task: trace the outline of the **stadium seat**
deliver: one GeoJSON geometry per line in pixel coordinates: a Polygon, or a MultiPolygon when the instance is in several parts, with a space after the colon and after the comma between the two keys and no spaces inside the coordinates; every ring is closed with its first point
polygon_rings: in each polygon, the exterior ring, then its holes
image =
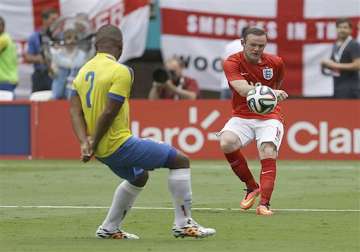
{"type": "Polygon", "coordinates": [[[0,101],[9,101],[14,100],[14,93],[10,91],[2,90],[0,90],[0,101]]]}
{"type": "Polygon", "coordinates": [[[47,101],[52,99],[52,91],[50,90],[46,90],[44,91],[38,91],[31,94],[29,99],[32,101],[47,101]]]}

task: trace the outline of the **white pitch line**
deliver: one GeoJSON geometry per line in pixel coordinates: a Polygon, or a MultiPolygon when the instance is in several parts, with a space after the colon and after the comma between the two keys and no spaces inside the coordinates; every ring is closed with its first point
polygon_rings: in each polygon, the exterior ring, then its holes
{"type": "MultiPolygon", "coordinates": [[[[39,206],[33,205],[5,205],[1,206],[0,204],[0,208],[22,208],[55,209],[107,209],[110,207],[100,206],[65,206],[37,205],[39,206]]],[[[271,209],[275,211],[288,212],[360,212],[360,209],[271,209]]],[[[239,208],[192,208],[192,210],[199,211],[243,211],[239,208]]],[[[173,210],[173,208],[169,207],[133,207],[133,209],[140,210],[173,210]]],[[[250,209],[250,211],[254,211],[254,209],[250,209]]]]}

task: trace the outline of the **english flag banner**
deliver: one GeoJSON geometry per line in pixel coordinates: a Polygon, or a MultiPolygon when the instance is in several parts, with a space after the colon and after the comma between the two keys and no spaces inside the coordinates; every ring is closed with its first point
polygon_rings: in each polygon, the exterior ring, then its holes
{"type": "Polygon", "coordinates": [[[75,1],[69,0],[2,0],[0,4],[0,12],[6,23],[6,30],[19,45],[20,52],[25,50],[27,40],[32,32],[40,28],[41,24],[41,12],[46,9],[53,8],[59,11],[60,17],[65,18],[75,17],[79,13],[83,13],[87,14],[95,30],[105,24],[113,24],[122,29],[124,40],[124,49],[121,61],[125,61],[128,59],[141,56],[145,50],[150,8],[149,7],[149,0],[77,0],[75,1]]]}
{"type": "Polygon", "coordinates": [[[186,68],[185,73],[198,81],[201,89],[214,90],[219,90],[221,83],[222,61],[221,56],[227,43],[240,37],[241,32],[245,26],[256,26],[264,28],[268,35],[268,44],[265,51],[281,56],[285,62],[286,72],[283,88],[290,94],[296,96],[331,96],[333,92],[332,77],[321,75],[320,60],[329,58],[333,44],[336,38],[336,19],[340,17],[350,17],[353,24],[353,36],[357,36],[357,25],[360,19],[360,5],[359,0],[345,0],[339,1],[317,0],[228,0],[224,1],[204,0],[190,1],[176,0],[160,0],[160,4],[162,20],[162,53],[165,59],[176,55],[184,60],[186,68]]]}
{"type": "MultiPolygon", "coordinates": [[[[5,19],[6,25],[6,30],[17,44],[18,52],[20,56],[27,50],[27,41],[30,35],[41,27],[41,11],[52,8],[57,10],[61,18],[66,19],[74,18],[78,13],[85,14],[89,18],[92,27],[94,31],[103,25],[108,24],[112,24],[117,26],[122,29],[124,44],[123,53],[120,59],[123,62],[129,59],[142,56],[145,50],[150,10],[150,0],[48,0],[0,0],[0,15],[5,19]]],[[[30,82],[30,75],[32,71],[32,66],[28,64],[24,64],[21,59],[21,63],[19,67],[20,81],[21,85],[17,89],[18,96],[26,96],[31,89],[27,87],[30,82]]]]}

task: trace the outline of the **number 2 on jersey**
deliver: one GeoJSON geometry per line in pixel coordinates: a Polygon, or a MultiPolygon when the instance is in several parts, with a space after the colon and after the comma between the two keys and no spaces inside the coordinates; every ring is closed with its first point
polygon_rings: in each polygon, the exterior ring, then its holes
{"type": "Polygon", "coordinates": [[[94,80],[95,74],[93,71],[91,71],[87,73],[85,77],[85,81],[90,82],[90,86],[88,92],[86,94],[86,103],[88,108],[91,108],[91,102],[90,97],[91,99],[91,93],[93,89],[94,84],[94,80]]]}

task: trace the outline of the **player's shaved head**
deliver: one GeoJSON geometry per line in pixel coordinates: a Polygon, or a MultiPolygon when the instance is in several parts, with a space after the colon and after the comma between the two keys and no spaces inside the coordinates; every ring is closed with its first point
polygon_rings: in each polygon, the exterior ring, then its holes
{"type": "Polygon", "coordinates": [[[103,26],[99,28],[96,34],[95,45],[97,52],[102,52],[111,54],[117,58],[117,60],[120,56],[122,51],[123,42],[122,41],[122,33],[120,29],[113,25],[109,24],[103,26]]]}

